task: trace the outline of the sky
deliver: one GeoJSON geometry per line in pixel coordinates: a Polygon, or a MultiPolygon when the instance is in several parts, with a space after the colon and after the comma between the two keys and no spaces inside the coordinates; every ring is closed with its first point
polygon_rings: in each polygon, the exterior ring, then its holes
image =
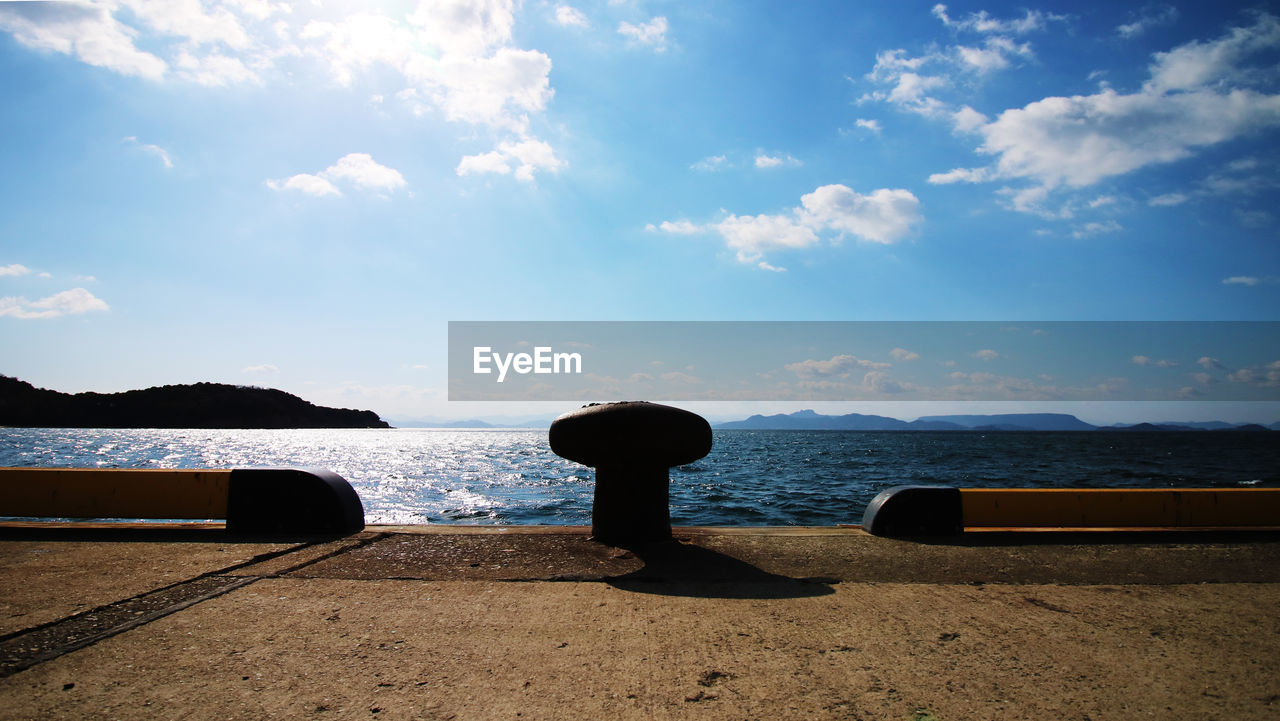
{"type": "MultiPolygon", "coordinates": [[[[325,2],[114,0],[107,2],[0,2],[0,317],[0,372],[58,391],[110,391],[208,380],[280,388],[320,404],[371,409],[390,419],[560,413],[566,407],[447,401],[447,342],[449,321],[1277,321],[1280,316],[1280,10],[1266,3],[1022,3],[537,1],[325,2]]],[[[1088,405],[1085,420],[1280,420],[1277,404],[1088,405]]],[[[1081,408],[1066,402],[1046,405],[834,404],[819,410],[914,414],[1081,408]]],[[[701,406],[709,417],[796,410],[812,403],[701,406]]],[[[1255,382],[1280,384],[1280,357],[1253,367],[1255,382]]],[[[1193,387],[1198,358],[1131,357],[1177,362],[1193,387]]]]}

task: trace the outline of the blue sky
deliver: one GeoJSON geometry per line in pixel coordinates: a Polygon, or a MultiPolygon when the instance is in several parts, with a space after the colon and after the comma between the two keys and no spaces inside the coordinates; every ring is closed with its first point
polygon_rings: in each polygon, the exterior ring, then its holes
{"type": "MultiPolygon", "coordinates": [[[[1280,12],[1257,3],[992,3],[514,2],[470,0],[415,3],[121,2],[0,4],[2,178],[0,184],[0,371],[54,389],[106,391],[203,380],[273,386],[323,404],[372,408],[386,417],[472,416],[522,410],[514,406],[446,403],[446,339],[449,320],[1276,320],[1280,303],[1280,71],[1280,12]]],[[[1277,409],[1249,406],[1237,415],[1272,422],[1277,409]]],[[[1199,405],[1166,411],[1176,416],[1220,411],[1199,405]]]]}

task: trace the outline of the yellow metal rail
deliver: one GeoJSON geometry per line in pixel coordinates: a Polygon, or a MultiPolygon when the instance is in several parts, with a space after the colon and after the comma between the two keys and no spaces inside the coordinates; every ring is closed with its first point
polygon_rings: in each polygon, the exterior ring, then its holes
{"type": "Polygon", "coordinates": [[[184,470],[154,469],[36,468],[0,468],[0,517],[43,519],[225,519],[228,532],[352,532],[364,529],[363,508],[357,493],[345,479],[325,469],[279,468],[208,469],[184,470]]]}
{"type": "Polygon", "coordinates": [[[231,470],[103,469],[61,468],[2,468],[0,472],[0,515],[30,517],[218,519],[226,519],[231,470]]]}
{"type": "Polygon", "coordinates": [[[965,532],[1035,530],[1280,530],[1280,488],[1102,489],[1000,489],[913,485],[888,488],[873,499],[864,513],[862,528],[870,533],[889,536],[953,535],[965,532]]]}
{"type": "Polygon", "coordinates": [[[1030,527],[1094,528],[1153,527],[1239,528],[1280,525],[1280,489],[994,489],[960,488],[962,522],[965,528],[999,527],[1004,528],[1030,527]]]}

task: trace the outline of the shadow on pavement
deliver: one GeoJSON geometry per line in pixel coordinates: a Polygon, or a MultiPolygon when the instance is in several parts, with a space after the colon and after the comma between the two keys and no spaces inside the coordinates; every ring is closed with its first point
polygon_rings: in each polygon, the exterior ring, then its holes
{"type": "Polygon", "coordinates": [[[771,599],[814,597],[835,593],[831,585],[839,580],[822,577],[794,578],[767,572],[755,566],[722,553],[696,545],[674,541],[632,547],[627,549],[645,563],[641,569],[624,575],[605,578],[605,582],[619,589],[640,593],[660,595],[711,598],[771,599]]]}

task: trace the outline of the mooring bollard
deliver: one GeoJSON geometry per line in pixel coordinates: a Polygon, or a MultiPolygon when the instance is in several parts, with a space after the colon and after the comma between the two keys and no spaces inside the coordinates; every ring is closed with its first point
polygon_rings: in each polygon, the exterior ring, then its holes
{"type": "Polygon", "coordinates": [[[693,462],[709,453],[712,443],[711,428],[707,421],[697,414],[673,407],[646,402],[627,402],[590,405],[562,415],[553,422],[549,431],[550,446],[557,455],[597,469],[592,515],[592,533],[595,540],[616,545],[669,541],[671,537],[668,468],[693,462]]]}

